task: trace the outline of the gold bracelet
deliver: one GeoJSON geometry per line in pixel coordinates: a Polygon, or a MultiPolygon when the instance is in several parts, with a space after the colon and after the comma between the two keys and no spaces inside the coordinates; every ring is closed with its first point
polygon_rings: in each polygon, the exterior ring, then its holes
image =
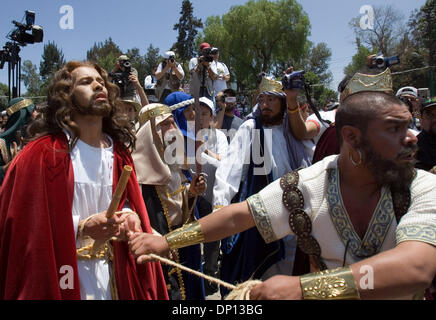
{"type": "Polygon", "coordinates": [[[186,224],[180,228],[173,231],[165,235],[170,250],[174,250],[180,248],[204,242],[204,236],[202,232],[201,227],[198,221],[195,221],[190,223],[186,224]]]}
{"type": "Polygon", "coordinates": [[[289,108],[288,110],[288,114],[292,114],[298,112],[299,111],[299,107],[296,108],[291,110],[289,108]]]}
{"type": "Polygon", "coordinates": [[[303,299],[308,300],[342,300],[360,299],[360,295],[357,288],[357,284],[354,278],[350,266],[344,268],[340,268],[313,273],[308,274],[300,277],[300,281],[302,289],[303,299]]]}

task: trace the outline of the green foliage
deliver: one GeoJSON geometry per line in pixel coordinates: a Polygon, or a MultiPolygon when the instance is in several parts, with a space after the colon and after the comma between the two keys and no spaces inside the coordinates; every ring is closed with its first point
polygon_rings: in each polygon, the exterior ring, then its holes
{"type": "Polygon", "coordinates": [[[30,97],[39,96],[41,95],[41,89],[43,85],[44,81],[41,78],[38,72],[37,67],[37,66],[33,64],[30,60],[25,60],[22,65],[22,73],[21,77],[27,89],[26,96],[30,97]]]}
{"type": "MultiPolygon", "coordinates": [[[[319,76],[312,71],[310,71],[305,73],[305,77],[306,83],[310,85],[311,87],[310,93],[311,97],[314,101],[316,106],[320,108],[324,105],[331,100],[337,100],[337,92],[328,88],[321,80],[319,76]]],[[[300,93],[303,94],[305,93],[300,93]]]]}
{"type": "Polygon", "coordinates": [[[412,13],[411,17],[409,20],[409,26],[413,35],[414,41],[415,46],[421,47],[426,49],[426,57],[429,65],[436,65],[436,0],[427,0],[425,4],[421,8],[419,11],[412,13]]]}
{"type": "Polygon", "coordinates": [[[344,68],[344,71],[345,75],[352,76],[357,72],[362,69],[365,68],[367,61],[367,56],[368,56],[374,53],[375,52],[362,45],[361,45],[359,46],[358,47],[358,51],[352,58],[352,62],[344,68]]]}
{"type": "Polygon", "coordinates": [[[429,87],[433,95],[435,94],[434,80],[434,75],[436,68],[428,68],[436,65],[436,0],[427,0],[425,4],[419,9],[411,13],[407,24],[404,23],[401,15],[396,8],[392,6],[378,7],[374,8],[375,18],[375,29],[363,31],[358,27],[358,18],[353,19],[349,24],[354,28],[357,38],[358,51],[351,62],[344,70],[346,74],[352,76],[355,72],[364,68],[366,64],[366,57],[371,54],[381,52],[386,56],[391,55],[399,55],[400,60],[400,64],[395,65],[390,68],[393,74],[393,86],[395,91],[401,87],[406,86],[413,86],[417,88],[422,88],[429,87]]]}
{"type": "Polygon", "coordinates": [[[8,85],[1,83],[0,84],[0,111],[4,110],[7,108],[8,104],[8,97],[7,99],[8,93],[8,89],[9,91],[8,85]]]}
{"type": "Polygon", "coordinates": [[[230,11],[221,17],[214,16],[207,19],[205,27],[197,42],[206,41],[212,45],[219,48],[221,53],[220,57],[230,68],[233,78],[237,80],[238,88],[243,89],[254,88],[257,76],[262,70],[268,73],[274,71],[274,65],[281,61],[290,61],[296,59],[304,53],[306,41],[310,31],[310,25],[308,16],[302,9],[301,5],[294,0],[280,0],[276,1],[252,0],[243,5],[233,6],[230,11]]]}
{"type": "Polygon", "coordinates": [[[138,73],[138,79],[140,83],[144,83],[144,80],[147,75],[146,71],[145,58],[145,57],[140,55],[140,51],[138,48],[135,48],[127,50],[126,54],[129,58],[132,65],[132,67],[136,69],[138,73]]]}
{"type": "Polygon", "coordinates": [[[43,55],[42,56],[42,60],[40,63],[40,69],[39,73],[43,81],[47,82],[49,80],[53,77],[54,73],[58,71],[66,63],[64,55],[54,42],[48,42],[44,47],[43,55]]]}
{"type": "Polygon", "coordinates": [[[150,45],[147,49],[147,53],[145,54],[144,59],[146,75],[151,75],[153,71],[154,68],[158,66],[159,60],[159,48],[155,48],[150,43],[150,45]]]}
{"type": "Polygon", "coordinates": [[[115,44],[111,38],[109,38],[103,42],[95,43],[91,49],[87,51],[87,60],[95,62],[107,71],[111,72],[115,65],[118,57],[123,54],[119,47],[115,44]]]}
{"type": "Polygon", "coordinates": [[[173,44],[173,48],[177,53],[179,58],[182,63],[185,63],[189,61],[189,59],[193,57],[195,52],[196,52],[195,41],[198,31],[196,29],[203,28],[203,24],[201,20],[193,16],[193,8],[192,3],[188,0],[183,0],[182,4],[181,15],[179,22],[174,25],[173,30],[178,30],[177,42],[173,44]]]}

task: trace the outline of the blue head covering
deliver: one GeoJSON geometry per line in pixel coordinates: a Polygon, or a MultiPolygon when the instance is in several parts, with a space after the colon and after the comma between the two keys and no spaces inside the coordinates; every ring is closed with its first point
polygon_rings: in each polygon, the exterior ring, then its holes
{"type": "MultiPolygon", "coordinates": [[[[185,137],[188,137],[195,140],[192,132],[188,131],[187,125],[187,121],[185,117],[183,111],[191,104],[186,104],[188,105],[183,106],[172,111],[175,121],[181,131],[185,137]]],[[[192,96],[186,93],[182,92],[174,92],[165,97],[164,104],[170,107],[180,103],[188,100],[192,100],[193,98],[192,96]]]]}

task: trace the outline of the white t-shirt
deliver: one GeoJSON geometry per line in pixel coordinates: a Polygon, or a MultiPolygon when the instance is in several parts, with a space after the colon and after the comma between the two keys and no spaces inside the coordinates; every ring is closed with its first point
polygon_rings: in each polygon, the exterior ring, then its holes
{"type": "Polygon", "coordinates": [[[229,75],[229,71],[227,67],[224,63],[216,61],[212,61],[211,63],[211,67],[215,74],[219,75],[219,79],[213,81],[214,91],[215,89],[215,94],[219,93],[219,92],[224,90],[227,89],[227,82],[222,78],[225,76],[229,75]]]}
{"type": "MultiPolygon", "coordinates": [[[[110,148],[96,148],[89,145],[79,139],[76,144],[71,153],[71,157],[74,174],[74,194],[72,211],[75,233],[77,235],[78,222],[96,213],[104,212],[108,208],[112,198],[113,172],[113,146],[112,139],[110,148]]],[[[91,260],[77,260],[81,297],[83,299],[109,300],[112,299],[110,288],[110,266],[104,259],[99,260],[95,259],[91,260]]],[[[76,245],[79,249],[82,245],[77,241],[76,245]]]]}
{"type": "MultiPolygon", "coordinates": [[[[302,142],[309,157],[312,159],[313,157],[316,145],[322,135],[328,127],[327,123],[321,122],[314,113],[307,118],[306,122],[314,122],[318,129],[318,133],[317,134],[313,139],[307,140],[303,140],[302,142]]],[[[319,113],[321,117],[323,120],[327,120],[333,123],[335,122],[336,110],[332,110],[330,111],[320,111],[319,113]]]]}
{"type": "MultiPolygon", "coordinates": [[[[201,153],[201,158],[202,170],[207,176],[206,180],[207,182],[207,188],[204,197],[211,205],[213,202],[213,190],[215,181],[215,177],[216,171],[221,161],[223,161],[227,153],[228,148],[228,144],[226,136],[222,131],[216,129],[212,129],[216,134],[216,139],[210,138],[209,133],[202,138],[206,141],[206,146],[208,150],[221,157],[221,160],[216,159],[214,157],[210,156],[204,152],[201,153]]],[[[191,164],[192,170],[196,170],[196,164],[191,164]]]]}

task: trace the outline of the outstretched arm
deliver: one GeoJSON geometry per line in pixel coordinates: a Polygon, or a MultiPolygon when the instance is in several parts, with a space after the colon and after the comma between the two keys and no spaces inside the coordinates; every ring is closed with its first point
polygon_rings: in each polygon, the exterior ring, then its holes
{"type": "MultiPolygon", "coordinates": [[[[246,230],[256,225],[255,224],[248,206],[247,202],[240,202],[242,203],[233,204],[223,208],[203,218],[198,221],[204,238],[204,242],[211,242],[219,240],[229,236],[246,230]]],[[[129,245],[132,252],[138,259],[138,263],[148,262],[149,258],[145,255],[152,253],[162,256],[169,255],[170,247],[166,237],[158,236],[142,233],[129,233],[129,245]]],[[[177,229],[171,233],[178,232],[177,229]]]]}
{"type": "MultiPolygon", "coordinates": [[[[410,299],[415,294],[423,291],[430,286],[431,282],[436,274],[436,247],[427,243],[416,241],[407,241],[399,244],[397,247],[351,265],[351,272],[361,299],[410,299]]],[[[250,291],[250,299],[303,299],[303,290],[300,284],[301,277],[275,276],[255,287],[250,291]]],[[[317,299],[322,299],[321,294],[317,299]]]]}

